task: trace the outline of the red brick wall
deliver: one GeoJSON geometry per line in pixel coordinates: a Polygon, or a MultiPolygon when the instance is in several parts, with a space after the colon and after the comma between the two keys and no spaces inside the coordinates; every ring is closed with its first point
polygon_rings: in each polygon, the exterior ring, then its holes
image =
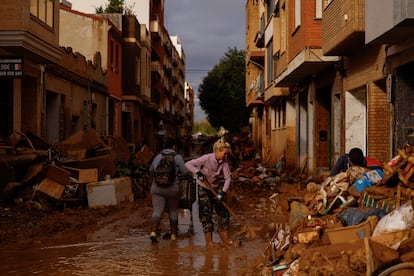
{"type": "Polygon", "coordinates": [[[301,23],[299,27],[295,30],[295,10],[294,8],[295,0],[289,0],[289,7],[291,7],[288,12],[289,19],[289,35],[288,33],[289,61],[291,61],[304,47],[317,48],[321,48],[322,42],[322,24],[321,20],[315,18],[315,1],[311,0],[303,0],[301,10],[301,23]]]}
{"type": "Polygon", "coordinates": [[[389,139],[390,127],[389,123],[390,117],[390,112],[389,105],[387,101],[387,95],[384,87],[381,87],[372,82],[368,83],[368,109],[367,107],[368,117],[368,156],[378,159],[380,161],[385,162],[389,160],[390,152],[390,137],[389,139]]]}

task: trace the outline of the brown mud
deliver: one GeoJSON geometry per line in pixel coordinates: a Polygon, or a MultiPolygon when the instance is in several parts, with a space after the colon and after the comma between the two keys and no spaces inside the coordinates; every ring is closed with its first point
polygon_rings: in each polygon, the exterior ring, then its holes
{"type": "MultiPolygon", "coordinates": [[[[255,231],[256,237],[250,237],[237,220],[232,219],[230,230],[231,237],[242,245],[238,247],[224,247],[215,232],[213,238],[216,245],[211,249],[206,249],[203,234],[197,216],[197,202],[193,206],[193,217],[194,233],[190,231],[190,210],[180,210],[179,237],[176,242],[162,239],[157,245],[152,245],[148,237],[149,231],[149,222],[152,210],[150,196],[131,203],[96,209],[81,207],[68,207],[62,206],[61,210],[40,211],[33,206],[0,206],[0,245],[3,249],[0,264],[0,271],[13,274],[32,273],[36,271],[49,275],[79,275],[95,271],[99,275],[111,275],[119,273],[126,275],[257,275],[266,260],[263,254],[270,238],[269,222],[282,221],[281,212],[275,213],[270,206],[269,198],[274,192],[254,184],[239,184],[234,186],[228,197],[228,205],[250,229],[255,231]],[[40,266],[37,258],[38,249],[44,253],[40,266]],[[79,255],[87,255],[80,258],[79,255]]],[[[167,215],[164,215],[161,232],[165,233],[169,231],[167,215]]]]}

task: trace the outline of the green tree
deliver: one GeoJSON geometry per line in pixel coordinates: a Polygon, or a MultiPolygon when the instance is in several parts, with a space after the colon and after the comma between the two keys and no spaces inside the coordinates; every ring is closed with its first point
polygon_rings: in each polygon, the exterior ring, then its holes
{"type": "Polygon", "coordinates": [[[245,52],[236,48],[229,48],[218,64],[211,70],[203,80],[199,88],[199,93],[200,105],[206,114],[209,121],[212,126],[217,129],[222,126],[231,132],[238,132],[242,126],[248,124],[250,113],[246,107],[245,96],[245,52]]]}
{"type": "Polygon", "coordinates": [[[216,134],[217,130],[213,128],[207,120],[204,120],[200,122],[195,122],[193,128],[192,132],[194,133],[198,133],[199,132],[206,135],[211,135],[216,134]]]}
{"type": "Polygon", "coordinates": [[[121,13],[121,15],[124,11],[124,0],[108,0],[108,2],[106,6],[104,7],[102,7],[102,5],[96,8],[95,11],[97,14],[108,13],[121,13]]]}

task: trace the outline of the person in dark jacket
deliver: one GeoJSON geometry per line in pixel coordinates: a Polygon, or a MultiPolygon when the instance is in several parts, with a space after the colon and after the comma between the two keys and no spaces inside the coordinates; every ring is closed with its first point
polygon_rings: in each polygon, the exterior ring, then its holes
{"type": "Polygon", "coordinates": [[[164,155],[173,154],[176,168],[176,177],[174,183],[167,187],[161,187],[156,184],[154,180],[153,180],[150,192],[152,199],[153,210],[151,218],[151,229],[150,238],[153,244],[158,242],[157,235],[162,215],[166,207],[167,208],[170,220],[171,234],[171,240],[176,240],[178,233],[178,222],[179,196],[179,184],[178,173],[186,174],[188,171],[182,156],[177,153],[177,141],[174,139],[168,139],[163,150],[155,157],[149,169],[152,176],[154,177],[157,166],[164,155]]]}
{"type": "Polygon", "coordinates": [[[366,158],[360,148],[352,148],[348,154],[344,154],[340,156],[334,165],[330,172],[329,176],[334,176],[339,173],[347,171],[350,167],[354,165],[356,166],[365,167],[371,170],[379,168],[383,168],[381,162],[373,158],[366,156],[366,158]]]}

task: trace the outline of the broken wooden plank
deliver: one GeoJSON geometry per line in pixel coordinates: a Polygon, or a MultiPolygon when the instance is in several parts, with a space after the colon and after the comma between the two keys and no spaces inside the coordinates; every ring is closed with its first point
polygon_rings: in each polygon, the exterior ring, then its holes
{"type": "Polygon", "coordinates": [[[65,166],[61,167],[69,172],[73,178],[75,178],[78,182],[79,183],[87,183],[94,182],[98,181],[98,169],[96,168],[82,169],[65,166]]]}

